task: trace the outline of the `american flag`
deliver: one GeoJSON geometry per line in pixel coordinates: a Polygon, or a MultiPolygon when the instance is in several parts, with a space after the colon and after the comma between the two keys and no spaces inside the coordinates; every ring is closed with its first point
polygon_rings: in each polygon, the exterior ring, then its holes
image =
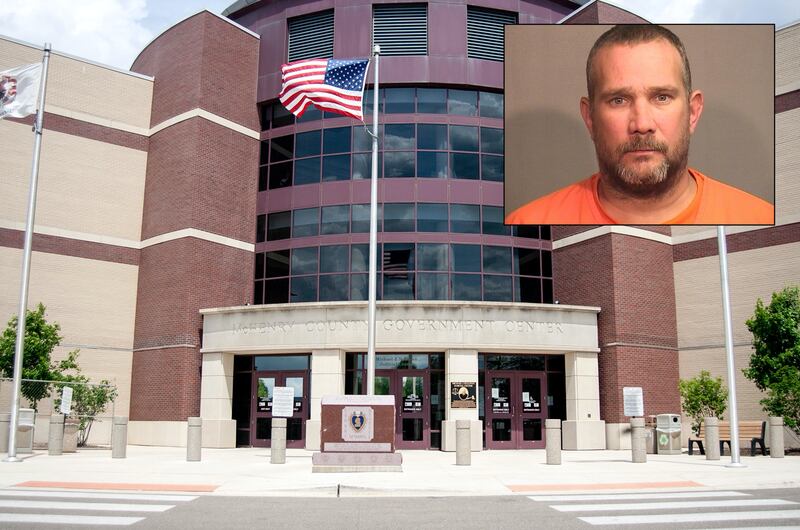
{"type": "Polygon", "coordinates": [[[364,84],[369,61],[365,59],[349,60],[325,59],[308,59],[289,63],[282,65],[282,78],[283,84],[279,99],[287,109],[298,117],[302,116],[307,107],[313,103],[317,108],[355,118],[363,121],[362,105],[364,84]]]}

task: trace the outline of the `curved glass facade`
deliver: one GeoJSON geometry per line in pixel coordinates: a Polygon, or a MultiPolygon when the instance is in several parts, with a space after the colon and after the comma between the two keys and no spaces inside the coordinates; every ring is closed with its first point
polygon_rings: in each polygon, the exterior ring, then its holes
{"type": "MultiPolygon", "coordinates": [[[[385,300],[448,300],[553,303],[553,291],[549,227],[510,227],[503,224],[502,193],[503,169],[503,95],[495,92],[437,87],[389,87],[380,90],[381,132],[379,150],[379,263],[378,297],[385,300]]],[[[261,107],[262,130],[254,294],[254,304],[330,301],[367,300],[369,207],[368,181],[371,169],[371,139],[360,122],[313,109],[297,120],[275,101],[261,107]]],[[[372,94],[367,94],[365,116],[371,116],[372,94]]]]}

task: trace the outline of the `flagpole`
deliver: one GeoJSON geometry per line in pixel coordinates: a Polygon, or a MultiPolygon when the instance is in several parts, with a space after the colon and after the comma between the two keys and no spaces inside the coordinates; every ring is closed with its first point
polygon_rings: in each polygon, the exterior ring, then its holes
{"type": "Polygon", "coordinates": [[[13,397],[9,430],[9,442],[6,462],[18,462],[22,460],[16,457],[17,429],[19,415],[21,380],[23,361],[29,279],[30,275],[30,267],[38,178],[45,99],[45,93],[51,47],[51,43],[45,43],[44,48],[42,74],[40,82],[38,110],[34,124],[35,139],[30,182],[29,198],[24,246],[22,274],[15,349],[13,379],[13,397]]]}
{"type": "Polygon", "coordinates": [[[377,178],[378,172],[378,131],[379,93],[379,65],[380,45],[375,45],[373,50],[375,63],[374,74],[373,105],[372,163],[371,182],[370,211],[369,273],[368,296],[368,341],[367,364],[367,395],[375,395],[375,369],[376,365],[375,352],[376,317],[377,269],[377,206],[378,184],[377,178]]]}

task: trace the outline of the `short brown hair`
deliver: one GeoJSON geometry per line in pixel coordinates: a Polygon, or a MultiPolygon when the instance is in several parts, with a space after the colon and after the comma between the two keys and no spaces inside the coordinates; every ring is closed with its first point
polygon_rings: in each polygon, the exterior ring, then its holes
{"type": "Polygon", "coordinates": [[[602,48],[617,44],[629,45],[652,42],[659,39],[663,39],[672,45],[679,54],[682,64],[683,83],[688,95],[691,91],[691,73],[688,59],[684,45],[678,37],[671,31],[661,26],[652,24],[643,25],[617,25],[608,30],[597,39],[589,53],[586,65],[586,75],[589,100],[593,101],[594,87],[596,83],[596,74],[593,67],[596,54],[602,48]]]}

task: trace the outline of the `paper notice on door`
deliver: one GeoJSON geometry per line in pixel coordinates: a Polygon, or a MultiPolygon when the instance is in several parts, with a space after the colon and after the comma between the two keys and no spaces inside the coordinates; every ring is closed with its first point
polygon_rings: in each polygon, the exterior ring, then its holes
{"type": "Polygon", "coordinates": [[[522,392],[522,401],[524,402],[528,402],[530,401],[530,397],[529,392],[522,392]]]}
{"type": "Polygon", "coordinates": [[[492,398],[499,398],[499,388],[492,388],[492,398]]]}

